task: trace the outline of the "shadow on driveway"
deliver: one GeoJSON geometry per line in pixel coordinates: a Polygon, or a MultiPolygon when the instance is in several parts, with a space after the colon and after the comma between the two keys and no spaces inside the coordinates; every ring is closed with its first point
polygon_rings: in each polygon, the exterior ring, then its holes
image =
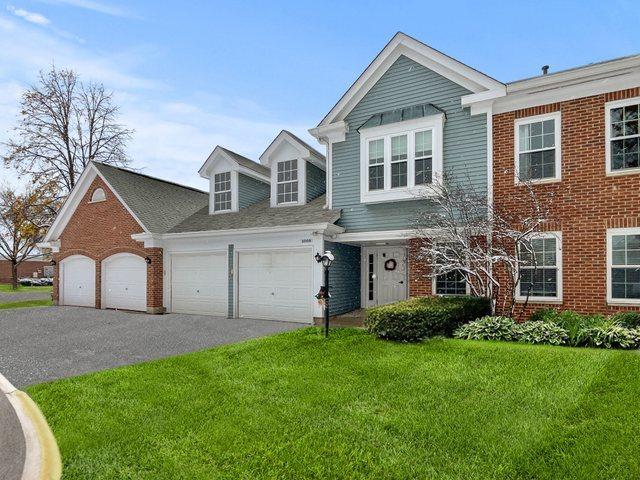
{"type": "Polygon", "coordinates": [[[0,370],[18,389],[33,384],[81,374],[204,349],[210,347],[260,337],[307,326],[303,324],[263,320],[233,319],[209,316],[176,314],[152,315],[76,307],[48,307],[44,308],[26,308],[0,311],[0,370]]]}

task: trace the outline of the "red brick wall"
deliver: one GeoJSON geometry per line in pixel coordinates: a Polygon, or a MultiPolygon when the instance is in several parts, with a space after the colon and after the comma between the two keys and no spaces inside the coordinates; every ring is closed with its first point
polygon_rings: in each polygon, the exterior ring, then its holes
{"type": "Polygon", "coordinates": [[[424,239],[414,238],[409,241],[408,256],[408,267],[409,297],[431,296],[433,293],[433,280],[427,276],[429,271],[425,261],[419,258],[420,248],[425,240],[424,239]]]}
{"type": "MultiPolygon", "coordinates": [[[[147,268],[147,310],[152,313],[161,313],[163,302],[163,261],[161,248],[144,248],[142,243],[133,240],[130,235],[144,232],[142,228],[101,179],[96,177],[60,237],[61,246],[59,253],[53,254],[57,264],[63,259],[71,255],[80,254],[90,257],[96,262],[96,276],[95,287],[96,309],[101,307],[101,262],[112,254],[127,252],[152,259],[147,268]],[[106,200],[102,202],[90,203],[92,192],[99,187],[103,188],[106,194],[106,200]]],[[[54,300],[58,301],[58,265],[56,265],[53,290],[54,300]]]]}
{"type": "MultiPolygon", "coordinates": [[[[517,187],[514,183],[514,122],[518,118],[561,111],[562,132],[561,182],[535,186],[536,191],[553,193],[551,216],[555,222],[547,230],[561,230],[563,237],[563,302],[554,306],[586,313],[608,313],[619,310],[640,308],[608,306],[606,299],[607,284],[606,273],[606,232],[608,228],[631,227],[640,226],[640,174],[606,176],[605,151],[605,102],[640,96],[640,88],[588,97],[494,115],[493,120],[494,167],[494,199],[513,209],[518,208],[514,198],[517,187]]],[[[529,307],[529,311],[542,307],[538,303],[529,307]]]]}
{"type": "MultiPolygon", "coordinates": [[[[28,277],[32,277],[34,272],[38,272],[38,277],[43,277],[43,267],[51,264],[50,262],[34,261],[24,261],[18,267],[18,278],[28,277]]],[[[0,260],[0,283],[11,283],[11,263],[6,260],[0,260]]]]}

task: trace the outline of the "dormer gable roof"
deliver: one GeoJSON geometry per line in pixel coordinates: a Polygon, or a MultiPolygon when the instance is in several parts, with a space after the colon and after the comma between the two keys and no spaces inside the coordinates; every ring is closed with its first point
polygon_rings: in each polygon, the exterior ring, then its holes
{"type": "Polygon", "coordinates": [[[287,130],[282,130],[271,143],[259,158],[262,165],[271,166],[272,159],[278,150],[285,144],[289,145],[299,152],[300,157],[312,163],[323,170],[325,170],[326,161],[325,156],[307,143],[292,133],[287,130]]]}
{"type": "Polygon", "coordinates": [[[220,146],[216,146],[202,166],[199,170],[199,175],[204,178],[209,178],[211,172],[216,163],[223,161],[230,162],[238,166],[238,171],[258,180],[269,183],[270,179],[270,170],[269,168],[224,147],[220,146]]]}

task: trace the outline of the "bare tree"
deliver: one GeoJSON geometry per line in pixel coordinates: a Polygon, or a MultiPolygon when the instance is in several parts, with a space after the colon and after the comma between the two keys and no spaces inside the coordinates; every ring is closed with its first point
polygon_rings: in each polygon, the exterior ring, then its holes
{"type": "Polygon", "coordinates": [[[5,166],[15,168],[21,176],[30,176],[35,185],[52,184],[56,186],[59,197],[64,197],[71,191],[87,164],[93,160],[116,165],[125,165],[129,162],[125,152],[126,145],[133,132],[117,123],[118,107],[113,104],[113,93],[105,91],[103,84],[89,83],[84,85],[73,70],[57,70],[53,66],[48,73],[40,72],[38,85],[30,87],[22,96],[18,124],[14,129],[15,137],[8,140],[5,145],[7,151],[4,160],[5,166]]]}
{"type": "Polygon", "coordinates": [[[9,187],[4,187],[0,192],[0,256],[11,262],[12,287],[17,289],[18,281],[18,267],[21,263],[38,255],[36,247],[37,242],[41,240],[49,226],[53,217],[52,212],[55,210],[51,207],[55,201],[53,190],[50,185],[35,189],[30,189],[22,193],[18,193],[9,187]]]}
{"type": "MultiPolygon", "coordinates": [[[[459,183],[446,176],[431,185],[423,197],[428,206],[419,213],[415,233],[417,238],[422,240],[414,260],[425,262],[428,268],[427,276],[431,278],[453,272],[460,272],[473,295],[491,299],[493,312],[513,316],[516,309],[517,288],[521,279],[522,266],[537,267],[532,244],[536,232],[542,231],[550,221],[552,194],[538,194],[527,181],[520,184],[511,198],[496,205],[489,201],[486,192],[478,191],[470,180],[459,183]]],[[[525,297],[528,298],[532,286],[528,285],[525,297]]],[[[521,310],[526,307],[526,300],[521,310]]]]}

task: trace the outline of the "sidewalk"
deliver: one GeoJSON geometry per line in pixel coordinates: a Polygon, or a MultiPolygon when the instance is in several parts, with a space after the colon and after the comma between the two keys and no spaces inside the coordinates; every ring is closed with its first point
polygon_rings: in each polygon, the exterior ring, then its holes
{"type": "Polygon", "coordinates": [[[17,480],[21,479],[25,460],[25,438],[19,420],[13,407],[4,393],[0,393],[0,479],[7,480],[17,480]]]}

